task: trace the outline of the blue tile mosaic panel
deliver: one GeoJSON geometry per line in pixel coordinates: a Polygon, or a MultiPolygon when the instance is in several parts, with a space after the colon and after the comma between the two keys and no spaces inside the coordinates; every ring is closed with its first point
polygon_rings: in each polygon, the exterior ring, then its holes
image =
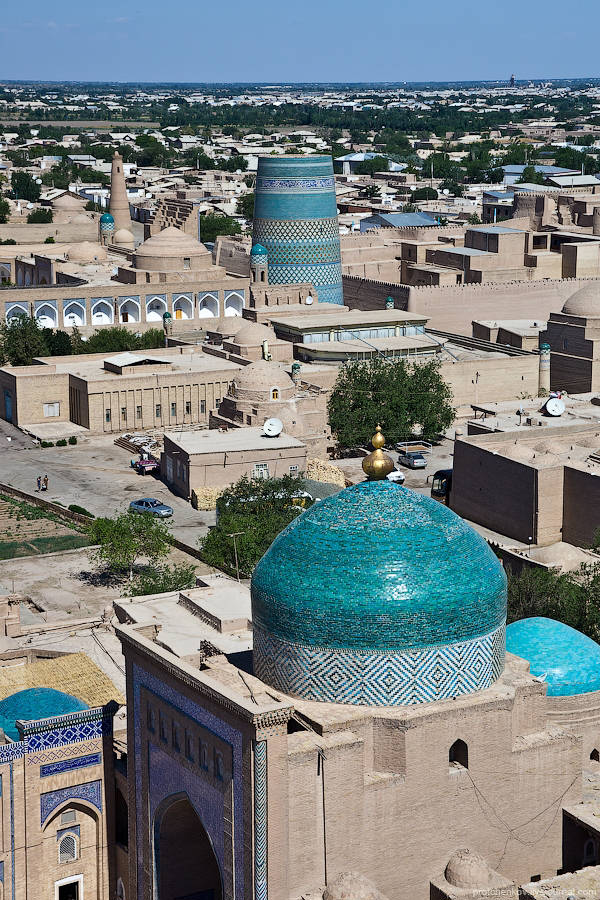
{"type": "Polygon", "coordinates": [[[100,753],[95,753],[84,756],[73,758],[47,764],[40,766],[40,777],[46,777],[96,765],[100,765],[102,757],[100,753]]]}
{"type": "Polygon", "coordinates": [[[72,786],[54,791],[43,793],[40,797],[40,822],[42,826],[51,813],[62,804],[68,800],[84,800],[95,806],[101,813],[102,809],[102,782],[99,780],[94,781],[72,786]]]}

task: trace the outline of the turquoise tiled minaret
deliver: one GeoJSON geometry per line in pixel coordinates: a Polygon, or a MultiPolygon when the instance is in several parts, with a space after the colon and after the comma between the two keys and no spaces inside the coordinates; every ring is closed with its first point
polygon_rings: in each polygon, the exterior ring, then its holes
{"type": "Polygon", "coordinates": [[[256,182],[253,228],[253,244],[266,248],[268,255],[269,284],[313,283],[320,302],[343,304],[340,244],[332,158],[328,156],[310,156],[296,157],[260,157],[256,182]]]}

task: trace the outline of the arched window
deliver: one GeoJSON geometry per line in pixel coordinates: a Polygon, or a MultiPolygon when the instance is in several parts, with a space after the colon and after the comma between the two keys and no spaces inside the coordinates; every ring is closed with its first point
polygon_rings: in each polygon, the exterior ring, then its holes
{"type": "Polygon", "coordinates": [[[468,745],[463,741],[459,739],[452,744],[449,750],[449,761],[450,765],[455,765],[468,769],[468,745]]]}
{"type": "Polygon", "coordinates": [[[271,400],[278,400],[279,398],[279,388],[274,386],[271,390],[271,400]]]}
{"type": "Polygon", "coordinates": [[[72,862],[78,858],[77,847],[77,840],[75,836],[71,834],[66,834],[61,840],[59,846],[59,863],[65,863],[72,862]]]}
{"type": "Polygon", "coordinates": [[[600,755],[599,750],[595,748],[590,754],[590,759],[591,761],[600,762],[600,755]]]}
{"type": "Polygon", "coordinates": [[[118,877],[117,882],[116,896],[117,900],[126,900],[126,896],[124,887],[122,879],[118,877]]]}
{"type": "Polygon", "coordinates": [[[597,858],[596,842],[591,838],[585,841],[584,848],[583,864],[585,868],[585,866],[592,865],[596,864],[597,858]]]}

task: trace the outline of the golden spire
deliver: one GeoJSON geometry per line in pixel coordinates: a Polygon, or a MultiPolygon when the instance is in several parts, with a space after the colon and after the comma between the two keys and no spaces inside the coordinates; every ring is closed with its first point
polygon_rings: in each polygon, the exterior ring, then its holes
{"type": "Polygon", "coordinates": [[[389,473],[394,470],[394,462],[388,454],[384,453],[382,449],[385,444],[385,439],[381,431],[380,425],[377,425],[375,434],[372,439],[371,443],[375,449],[362,460],[362,467],[369,480],[384,480],[389,473]]]}

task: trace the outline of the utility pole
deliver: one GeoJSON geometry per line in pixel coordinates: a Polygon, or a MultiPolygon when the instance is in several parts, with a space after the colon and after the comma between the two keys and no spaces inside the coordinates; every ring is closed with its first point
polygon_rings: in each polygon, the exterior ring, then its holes
{"type": "Polygon", "coordinates": [[[239,569],[238,557],[237,548],[237,543],[236,538],[240,536],[246,532],[237,532],[235,533],[228,534],[229,537],[233,539],[234,545],[234,551],[235,563],[236,569],[237,581],[240,582],[239,569]]]}

